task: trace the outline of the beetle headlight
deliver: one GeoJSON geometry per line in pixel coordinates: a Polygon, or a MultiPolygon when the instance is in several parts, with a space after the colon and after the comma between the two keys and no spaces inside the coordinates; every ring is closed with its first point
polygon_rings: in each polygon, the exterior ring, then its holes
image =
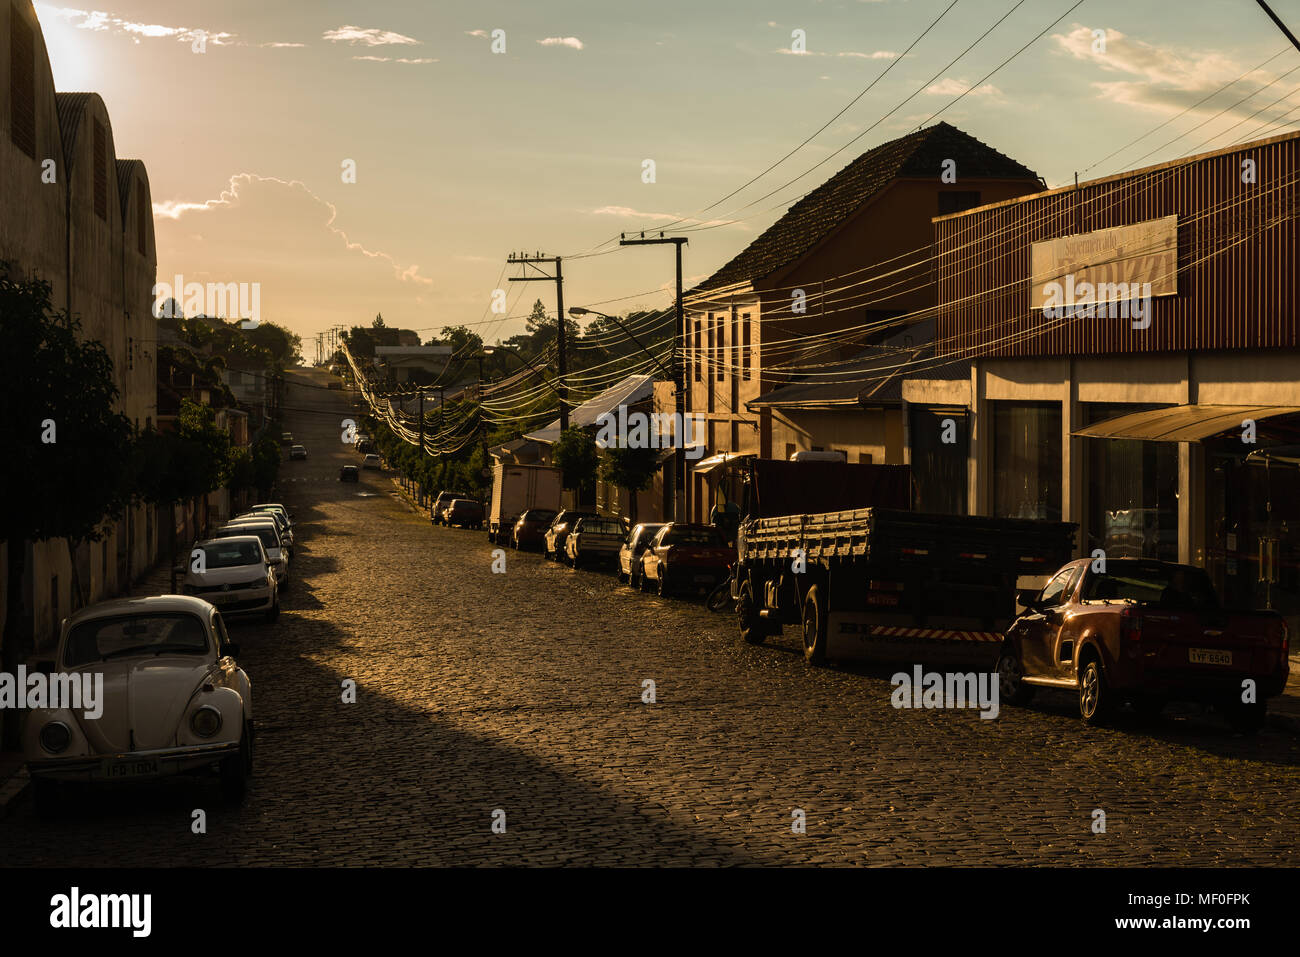
{"type": "Polygon", "coordinates": [[[59,754],[67,749],[71,740],[71,732],[67,725],[60,721],[51,721],[42,728],[39,734],[40,745],[48,752],[54,754],[59,754]]]}
{"type": "Polygon", "coordinates": [[[215,708],[209,705],[205,705],[194,712],[190,720],[191,727],[196,734],[202,737],[211,737],[219,731],[222,725],[222,718],[220,712],[215,708]]]}

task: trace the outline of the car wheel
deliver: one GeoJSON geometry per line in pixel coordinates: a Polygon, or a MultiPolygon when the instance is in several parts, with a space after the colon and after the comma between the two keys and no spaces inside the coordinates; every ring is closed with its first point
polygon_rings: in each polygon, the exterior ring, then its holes
{"type": "Polygon", "coordinates": [[[264,619],[266,623],[273,623],[277,621],[280,613],[280,606],[277,597],[270,609],[265,612],[264,619]]]}
{"type": "Polygon", "coordinates": [[[824,664],[826,659],[827,630],[826,611],[821,589],[819,585],[814,585],[809,588],[804,601],[802,620],[802,626],[805,660],[811,664],[818,665],[824,664]]]}
{"type": "Polygon", "coordinates": [[[740,591],[740,597],[737,603],[737,614],[741,637],[746,642],[752,644],[762,644],[767,636],[767,632],[755,601],[750,583],[746,581],[741,584],[740,591]]]}
{"type": "Polygon", "coordinates": [[[1099,661],[1095,658],[1090,658],[1085,663],[1079,682],[1079,698],[1080,716],[1085,723],[1091,726],[1101,726],[1106,723],[1112,710],[1112,693],[1109,688],[1099,661]]]}
{"type": "Polygon", "coordinates": [[[1248,704],[1233,700],[1227,708],[1227,719],[1231,728],[1238,733],[1248,735],[1253,735],[1259,732],[1266,722],[1267,708],[1265,701],[1248,704]]]}
{"type": "Polygon", "coordinates": [[[251,775],[253,759],[252,732],[247,720],[244,724],[238,753],[224,759],[220,765],[221,787],[224,798],[231,803],[240,803],[246,794],[248,779],[251,775]]]}
{"type": "Polygon", "coordinates": [[[1008,644],[1003,648],[997,663],[1000,698],[1013,705],[1025,705],[1034,697],[1035,687],[1023,683],[1024,671],[1020,658],[1012,646],[1008,644]]]}
{"type": "Polygon", "coordinates": [[[650,581],[644,571],[644,567],[642,567],[642,571],[637,580],[638,584],[638,590],[644,593],[650,591],[650,581]]]}

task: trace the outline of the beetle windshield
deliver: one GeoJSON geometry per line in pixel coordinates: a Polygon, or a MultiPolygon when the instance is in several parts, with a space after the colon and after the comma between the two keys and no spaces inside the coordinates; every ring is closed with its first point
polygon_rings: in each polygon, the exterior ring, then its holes
{"type": "Polygon", "coordinates": [[[146,654],[166,652],[201,654],[208,650],[207,628],[195,615],[181,612],[109,618],[85,621],[73,627],[69,633],[63,657],[64,666],[72,667],[127,654],[146,654]]]}

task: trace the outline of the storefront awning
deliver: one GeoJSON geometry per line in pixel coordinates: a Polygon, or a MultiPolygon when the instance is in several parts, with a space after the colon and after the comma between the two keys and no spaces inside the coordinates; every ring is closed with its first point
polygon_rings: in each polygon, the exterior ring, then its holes
{"type": "Polygon", "coordinates": [[[1246,420],[1258,421],[1281,415],[1300,413],[1300,407],[1282,407],[1183,405],[1122,415],[1073,432],[1074,436],[1084,437],[1176,442],[1199,441],[1225,431],[1242,428],[1246,420]]]}
{"type": "Polygon", "coordinates": [[[707,477],[711,476],[731,462],[747,458],[754,458],[754,453],[720,453],[700,461],[694,466],[693,471],[697,474],[701,474],[707,477]]]}

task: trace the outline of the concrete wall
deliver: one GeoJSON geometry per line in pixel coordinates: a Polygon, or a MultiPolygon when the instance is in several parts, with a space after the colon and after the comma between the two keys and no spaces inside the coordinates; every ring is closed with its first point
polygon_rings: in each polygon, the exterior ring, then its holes
{"type": "MultiPolygon", "coordinates": [[[[151,318],[156,261],[151,200],[145,166],[137,161],[117,162],[108,109],[97,94],[57,94],[39,25],[29,1],[0,2],[0,230],[0,260],[8,260],[21,274],[50,282],[55,308],[64,308],[80,320],[82,337],[102,341],[113,363],[119,410],[140,428],[156,422],[156,322],[151,318]],[[31,156],[15,143],[11,90],[13,79],[10,38],[15,31],[32,33],[36,148],[31,156]],[[102,153],[96,157],[96,126],[101,131],[102,153]],[[99,173],[100,204],[96,207],[96,169],[99,173]]],[[[158,553],[158,522],[140,507],[109,528],[105,542],[84,544],[73,558],[64,540],[31,543],[25,590],[37,641],[50,637],[75,604],[74,569],[80,581],[82,601],[93,602],[114,595],[128,584],[124,579],[141,574],[158,553]]]]}

